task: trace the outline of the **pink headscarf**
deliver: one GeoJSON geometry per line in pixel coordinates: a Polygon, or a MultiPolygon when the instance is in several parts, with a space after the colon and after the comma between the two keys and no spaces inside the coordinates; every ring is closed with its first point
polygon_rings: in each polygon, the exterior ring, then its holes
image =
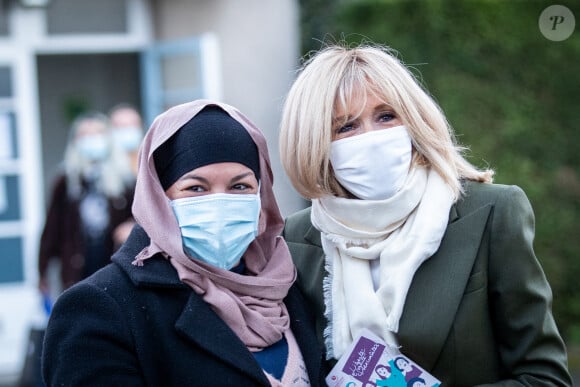
{"type": "Polygon", "coordinates": [[[279,236],[284,224],[272,190],[273,181],[266,141],[261,131],[234,107],[222,103],[206,100],[197,100],[171,108],[156,118],[144,138],[139,153],[139,167],[132,210],[137,223],[142,226],[152,242],[138,254],[133,264],[140,266],[147,259],[158,253],[162,253],[176,269],[180,279],[202,297],[251,350],[257,350],[268,346],[278,341],[289,327],[288,313],[283,300],[297,276],[286,242],[279,236]],[[257,237],[249,246],[244,255],[245,262],[249,275],[242,275],[227,271],[188,257],[183,250],[180,229],[168,199],[160,183],[154,163],[153,152],[207,105],[218,105],[246,129],[257,146],[260,159],[260,182],[261,210],[257,237]]]}

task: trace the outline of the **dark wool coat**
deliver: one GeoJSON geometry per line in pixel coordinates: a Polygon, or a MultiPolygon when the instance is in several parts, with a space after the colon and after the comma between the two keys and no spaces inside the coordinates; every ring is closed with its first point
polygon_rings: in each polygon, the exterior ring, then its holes
{"type": "MultiPolygon", "coordinates": [[[[406,300],[397,335],[402,352],[442,381],[442,386],[571,386],[572,382],[567,367],[566,349],[553,318],[551,309],[552,293],[543,271],[533,251],[534,218],[531,206],[523,191],[519,187],[467,182],[464,197],[451,208],[448,226],[438,251],[419,268],[414,277],[406,300]]],[[[287,218],[284,234],[298,269],[300,286],[317,317],[319,339],[325,326],[322,284],[325,271],[320,232],[313,227],[310,221],[310,208],[287,218]]]]}
{"type": "MultiPolygon", "coordinates": [[[[191,288],[180,281],[174,268],[168,261],[159,255],[145,261],[141,268],[131,264],[136,254],[149,243],[149,238],[140,227],[136,226],[127,241],[113,257],[113,263],[63,293],[54,306],[45,335],[42,368],[44,381],[51,386],[269,386],[269,382],[253,356],[237,336],[191,288]]],[[[295,284],[284,301],[289,311],[291,327],[304,358],[311,384],[315,386],[323,385],[322,355],[317,345],[313,319],[305,308],[306,303],[295,284]]]]}
{"type": "MultiPolygon", "coordinates": [[[[46,273],[49,263],[52,258],[60,259],[61,267],[61,280],[65,289],[82,279],[84,275],[84,251],[83,232],[79,212],[79,200],[70,199],[67,190],[67,184],[65,176],[61,175],[55,181],[40,242],[38,263],[40,276],[43,277],[46,273]]],[[[128,189],[121,197],[108,199],[109,209],[109,224],[106,231],[108,235],[103,247],[102,266],[108,265],[115,248],[111,232],[120,224],[127,220],[132,218],[131,208],[133,197],[133,189],[128,189]]]]}

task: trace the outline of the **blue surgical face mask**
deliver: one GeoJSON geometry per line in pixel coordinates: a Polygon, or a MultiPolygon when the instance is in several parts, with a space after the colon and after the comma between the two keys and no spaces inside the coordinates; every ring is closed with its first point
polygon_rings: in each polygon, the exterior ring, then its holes
{"type": "Polygon", "coordinates": [[[109,154],[109,145],[108,140],[106,136],[101,134],[94,134],[92,135],[87,135],[82,137],[77,140],[77,147],[80,153],[86,158],[92,161],[101,161],[107,158],[109,154]]]}
{"type": "Polygon", "coordinates": [[[136,150],[139,146],[143,136],[142,131],[139,127],[119,127],[112,130],[113,141],[126,151],[132,151],[136,150]]]}
{"type": "Polygon", "coordinates": [[[258,234],[258,224],[261,206],[259,194],[230,194],[220,193],[194,197],[171,200],[171,205],[181,230],[183,246],[187,255],[217,267],[227,270],[231,269],[239,260],[249,245],[258,234]]]}

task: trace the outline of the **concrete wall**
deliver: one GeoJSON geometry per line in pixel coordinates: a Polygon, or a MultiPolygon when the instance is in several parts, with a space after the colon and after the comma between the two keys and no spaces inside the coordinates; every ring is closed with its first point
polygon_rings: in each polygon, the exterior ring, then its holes
{"type": "Polygon", "coordinates": [[[299,29],[298,0],[153,0],[152,5],[155,39],[161,41],[185,38],[208,32],[217,34],[222,62],[221,72],[223,101],[238,108],[263,130],[267,139],[275,178],[274,188],[283,215],[287,215],[306,206],[306,202],[293,189],[280,164],[278,148],[278,130],[284,96],[294,78],[299,56],[299,29]]]}

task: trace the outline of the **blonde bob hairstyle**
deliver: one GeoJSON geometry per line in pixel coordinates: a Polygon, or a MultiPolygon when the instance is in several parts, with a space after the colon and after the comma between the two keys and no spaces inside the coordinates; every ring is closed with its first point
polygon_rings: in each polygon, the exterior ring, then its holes
{"type": "Polygon", "coordinates": [[[413,142],[413,166],[422,165],[434,168],[452,188],[458,199],[462,191],[461,179],[492,182],[493,170],[479,170],[463,157],[464,148],[458,145],[449,124],[440,108],[389,47],[365,44],[352,48],[337,44],[323,48],[305,62],[289,92],[284,105],[280,133],[280,152],[282,164],[294,187],[304,198],[311,199],[328,195],[347,197],[347,193],[335,178],[329,159],[333,127],[342,124],[335,122],[335,112],[339,109],[347,112],[353,98],[366,98],[366,92],[373,94],[390,106],[407,128],[413,142]]]}

